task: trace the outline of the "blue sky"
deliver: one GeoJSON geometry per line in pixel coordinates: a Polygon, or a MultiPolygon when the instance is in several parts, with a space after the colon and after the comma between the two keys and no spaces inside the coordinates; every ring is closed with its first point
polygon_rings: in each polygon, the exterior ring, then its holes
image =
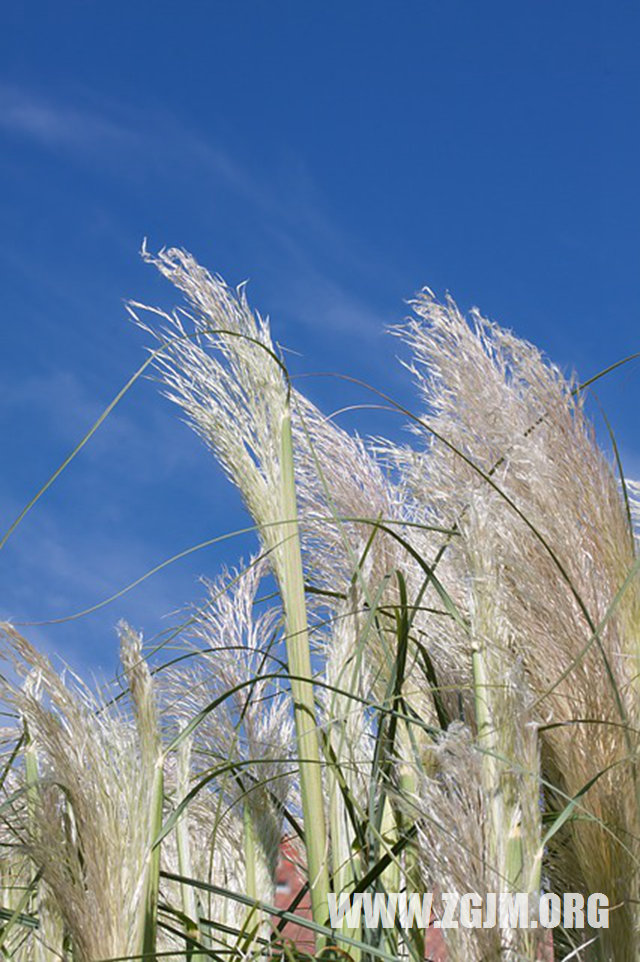
{"type": "MultiPolygon", "coordinates": [[[[35,2],[4,6],[0,19],[0,268],[3,312],[0,360],[0,520],[3,531],[141,362],[145,339],[127,320],[122,300],[129,297],[170,307],[177,301],[172,290],[138,257],[139,244],[184,246],[234,284],[248,278],[250,301],[271,318],[275,337],[290,349],[293,372],[339,371],[358,375],[407,402],[413,397],[384,326],[404,318],[407,298],[424,285],[472,306],[538,344],[557,362],[586,376],[640,348],[639,7],[637,2],[367,2],[163,2],[35,2]]],[[[153,383],[138,384],[75,462],[18,529],[0,556],[0,615],[20,621],[54,620],[96,603],[174,553],[246,523],[235,493],[153,383]]],[[[195,579],[247,554],[252,544],[245,539],[191,556],[92,616],[59,625],[24,629],[41,645],[76,664],[112,671],[115,661],[114,623],[124,615],[150,637],[172,620],[166,616],[202,595],[195,579]]],[[[631,474],[640,474],[636,418],[639,366],[631,364],[600,389],[631,474]]],[[[306,389],[327,410],[369,398],[336,380],[312,379],[306,389]]],[[[362,413],[343,422],[362,430],[398,434],[402,424],[362,413]]]]}

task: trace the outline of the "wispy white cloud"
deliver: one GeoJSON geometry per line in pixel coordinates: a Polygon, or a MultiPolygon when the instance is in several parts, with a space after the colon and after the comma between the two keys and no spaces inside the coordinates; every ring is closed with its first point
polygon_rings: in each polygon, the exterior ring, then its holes
{"type": "Polygon", "coordinates": [[[35,96],[22,89],[5,85],[0,88],[0,126],[6,131],[28,137],[48,147],[68,147],[76,149],[93,149],[108,146],[121,146],[135,138],[135,132],[124,125],[109,119],[97,112],[61,104],[35,96]]]}
{"type": "Polygon", "coordinates": [[[268,204],[269,195],[245,169],[223,150],[183,124],[179,119],[169,113],[147,107],[143,110],[134,104],[104,103],[98,102],[82,107],[44,96],[22,88],[0,84],[0,129],[11,135],[25,137],[44,148],[59,148],[78,154],[100,154],[105,164],[118,158],[129,172],[134,168],[146,171],[153,158],[162,157],[170,170],[196,165],[224,181],[230,187],[257,205],[268,204]]]}
{"type": "Polygon", "coordinates": [[[98,162],[103,167],[118,168],[129,177],[137,171],[148,172],[161,159],[162,169],[169,172],[176,188],[188,177],[201,188],[204,208],[210,203],[212,181],[221,183],[259,216],[254,225],[261,225],[268,235],[267,241],[282,245],[289,253],[299,246],[323,250],[361,273],[377,271],[370,252],[361,251],[361,242],[345,235],[345,227],[337,224],[328,211],[328,206],[302,159],[284,150],[257,165],[249,158],[240,159],[214,140],[207,131],[193,126],[164,108],[97,101],[81,106],[45,96],[23,88],[0,84],[0,129],[11,135],[25,137],[44,148],[62,149],[98,162]]]}
{"type": "Polygon", "coordinates": [[[328,334],[341,334],[357,338],[363,335],[381,331],[385,323],[372,307],[347,290],[343,285],[319,272],[310,270],[301,274],[297,274],[290,278],[286,290],[279,299],[279,306],[284,309],[299,323],[310,329],[328,334]]]}

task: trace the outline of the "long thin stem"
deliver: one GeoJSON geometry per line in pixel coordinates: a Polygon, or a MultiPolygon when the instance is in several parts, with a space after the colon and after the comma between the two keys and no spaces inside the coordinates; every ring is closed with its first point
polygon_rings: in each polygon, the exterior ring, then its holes
{"type": "MultiPolygon", "coordinates": [[[[189,835],[189,814],[187,808],[176,824],[176,838],[179,872],[184,878],[192,878],[194,874],[192,865],[191,852],[191,841],[189,835]]],[[[186,883],[181,883],[182,908],[186,919],[185,926],[185,933],[188,938],[196,938],[202,942],[199,924],[199,915],[196,897],[193,887],[186,883]]],[[[185,797],[189,790],[189,781],[191,750],[191,739],[186,739],[178,746],[177,755],[178,797],[185,797]]],[[[202,956],[194,953],[188,949],[187,956],[192,962],[200,962],[202,956]]]]}
{"type": "Polygon", "coordinates": [[[281,432],[281,491],[284,516],[282,537],[283,577],[282,591],[286,622],[287,654],[293,699],[297,748],[299,761],[308,873],[313,917],[314,921],[324,925],[327,921],[328,907],[329,877],[327,859],[327,834],[324,809],[320,750],[313,691],[311,661],[295,487],[293,450],[290,411],[283,416],[281,432]]]}
{"type": "MultiPolygon", "coordinates": [[[[160,861],[160,845],[155,845],[150,852],[147,870],[146,891],[144,905],[144,924],[142,940],[142,951],[145,962],[155,959],[156,948],[160,861]]],[[[163,820],[164,781],[162,763],[162,756],[158,756],[154,772],[151,797],[152,807],[150,829],[150,842],[156,839],[161,832],[163,820]]]]}

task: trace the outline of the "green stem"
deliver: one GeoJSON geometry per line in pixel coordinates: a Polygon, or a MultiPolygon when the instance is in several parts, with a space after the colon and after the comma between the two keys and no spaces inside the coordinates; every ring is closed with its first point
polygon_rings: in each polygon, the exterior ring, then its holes
{"type": "MultiPolygon", "coordinates": [[[[355,886],[356,878],[353,862],[353,852],[351,842],[353,833],[350,829],[348,812],[342,794],[339,782],[332,767],[327,771],[327,780],[329,787],[329,807],[330,817],[333,888],[339,899],[341,894],[351,892],[355,886]]],[[[360,926],[351,929],[343,918],[340,929],[341,934],[353,939],[360,940],[361,936],[360,926]]],[[[361,949],[351,948],[350,955],[353,962],[361,962],[361,949]]],[[[340,731],[340,738],[345,737],[340,731]]]]}
{"type": "MultiPolygon", "coordinates": [[[[405,885],[407,893],[417,893],[421,890],[419,865],[417,857],[417,848],[415,840],[406,845],[404,856],[404,871],[405,885]]],[[[408,766],[402,767],[399,776],[399,788],[401,796],[406,799],[410,799],[415,796],[417,788],[416,778],[414,770],[408,766]]],[[[417,926],[411,930],[410,937],[415,957],[419,959],[424,959],[425,951],[425,942],[424,931],[417,926]]],[[[401,817],[401,828],[403,833],[407,831],[410,823],[408,817],[405,815],[401,817]]]]}
{"type": "MultiPolygon", "coordinates": [[[[283,567],[281,587],[285,612],[287,657],[291,680],[298,759],[299,759],[306,852],[313,920],[322,925],[327,924],[329,881],[327,858],[327,834],[323,798],[320,751],[314,700],[308,629],[295,486],[293,448],[290,414],[288,410],[283,417],[281,436],[281,488],[283,516],[281,553],[283,567]]],[[[326,941],[318,936],[318,948],[326,941]]]]}
{"type": "MultiPolygon", "coordinates": [[[[147,870],[146,889],[144,904],[144,924],[142,938],[142,954],[145,962],[150,962],[155,959],[156,951],[160,862],[160,845],[156,845],[150,852],[147,870]]],[[[163,759],[161,755],[157,758],[154,770],[151,800],[152,805],[149,842],[151,846],[161,832],[163,821],[163,802],[164,794],[163,759]]]]}
{"type": "Polygon", "coordinates": [[[518,808],[518,799],[505,790],[501,777],[504,763],[496,758],[499,748],[496,742],[491,705],[492,691],[487,680],[487,671],[484,653],[476,641],[472,648],[472,667],[476,720],[478,732],[478,743],[482,753],[481,761],[486,793],[490,799],[491,813],[489,832],[489,863],[497,866],[502,882],[511,890],[523,885],[523,844],[519,824],[512,825],[512,815],[518,808]],[[502,844],[505,831],[510,833],[502,844]]]}
{"type": "MultiPolygon", "coordinates": [[[[188,921],[185,924],[185,935],[187,939],[187,959],[191,962],[199,962],[203,958],[199,953],[195,953],[190,946],[189,939],[197,939],[202,943],[202,937],[199,924],[199,915],[195,891],[193,887],[187,883],[180,883],[183,913],[188,921]]],[[[188,808],[187,807],[176,824],[176,838],[179,872],[183,878],[194,878],[191,855],[191,843],[189,832],[188,808]]],[[[177,792],[179,798],[184,798],[188,794],[189,788],[190,761],[191,753],[191,739],[186,739],[178,746],[177,757],[177,792]]]]}

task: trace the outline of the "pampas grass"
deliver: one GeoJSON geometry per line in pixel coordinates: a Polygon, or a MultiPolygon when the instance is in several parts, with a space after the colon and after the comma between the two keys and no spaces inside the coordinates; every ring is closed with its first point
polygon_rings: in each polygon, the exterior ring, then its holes
{"type": "MultiPolygon", "coordinates": [[[[68,672],[61,674],[10,626],[3,627],[4,650],[18,681],[2,680],[2,699],[14,722],[3,738],[0,814],[0,946],[5,956],[22,960],[152,958],[164,953],[201,961],[301,957],[286,939],[287,910],[275,909],[278,853],[285,834],[293,838],[313,907],[308,926],[325,958],[349,956],[355,962],[425,957],[425,932],[343,925],[334,932],[328,926],[327,896],[401,891],[512,892],[605,893],[612,906],[609,929],[554,930],[552,957],[631,962],[640,953],[640,801],[637,766],[640,695],[638,688],[640,604],[636,554],[638,485],[618,479],[584,412],[585,393],[532,346],[475,313],[465,319],[451,299],[439,302],[427,288],[415,298],[412,317],[394,331],[412,355],[407,365],[423,409],[403,412],[414,437],[412,445],[349,435],[293,388],[266,321],[250,309],[244,290],[234,291],[181,250],[143,256],[186,295],[187,304],[172,313],[131,303],[130,311],[156,343],[152,357],[165,392],[179,407],[238,489],[259,533],[258,551],[246,566],[224,570],[175,633],[179,653],[168,666],[146,660],[141,635],[124,624],[119,628],[125,688],[96,693],[68,672]]],[[[442,929],[441,938],[450,962],[539,962],[551,951],[543,930],[442,929]]]]}
{"type": "Polygon", "coordinates": [[[267,322],[252,313],[242,291],[236,295],[219,279],[213,277],[184,252],[172,248],[154,257],[143,255],[186,294],[194,316],[185,315],[195,328],[195,338],[186,335],[182,315],[157,312],[168,322],[161,336],[163,350],[158,359],[158,367],[172,400],[180,405],[239,490],[257,524],[265,547],[272,555],[273,567],[280,586],[287,627],[287,652],[290,670],[300,769],[302,804],[308,824],[314,821],[314,833],[306,836],[306,855],[313,883],[311,889],[315,920],[325,922],[328,887],[327,840],[322,801],[320,757],[311,674],[310,654],[299,542],[291,429],[290,390],[284,367],[275,354],[267,322]]]}
{"type": "MultiPolygon", "coordinates": [[[[5,700],[17,711],[28,737],[22,781],[25,792],[11,807],[8,827],[20,851],[41,875],[74,946],[74,953],[83,961],[139,954],[147,931],[147,914],[156,908],[146,904],[153,867],[154,814],[156,807],[155,761],[148,754],[156,739],[148,671],[131,639],[122,640],[135,693],[137,724],[121,710],[103,711],[100,701],[80,682],[67,681],[22,637],[9,626],[4,629],[5,649],[23,683],[21,687],[3,685],[5,700]]],[[[61,954],[64,940],[50,948],[61,954]]]]}

